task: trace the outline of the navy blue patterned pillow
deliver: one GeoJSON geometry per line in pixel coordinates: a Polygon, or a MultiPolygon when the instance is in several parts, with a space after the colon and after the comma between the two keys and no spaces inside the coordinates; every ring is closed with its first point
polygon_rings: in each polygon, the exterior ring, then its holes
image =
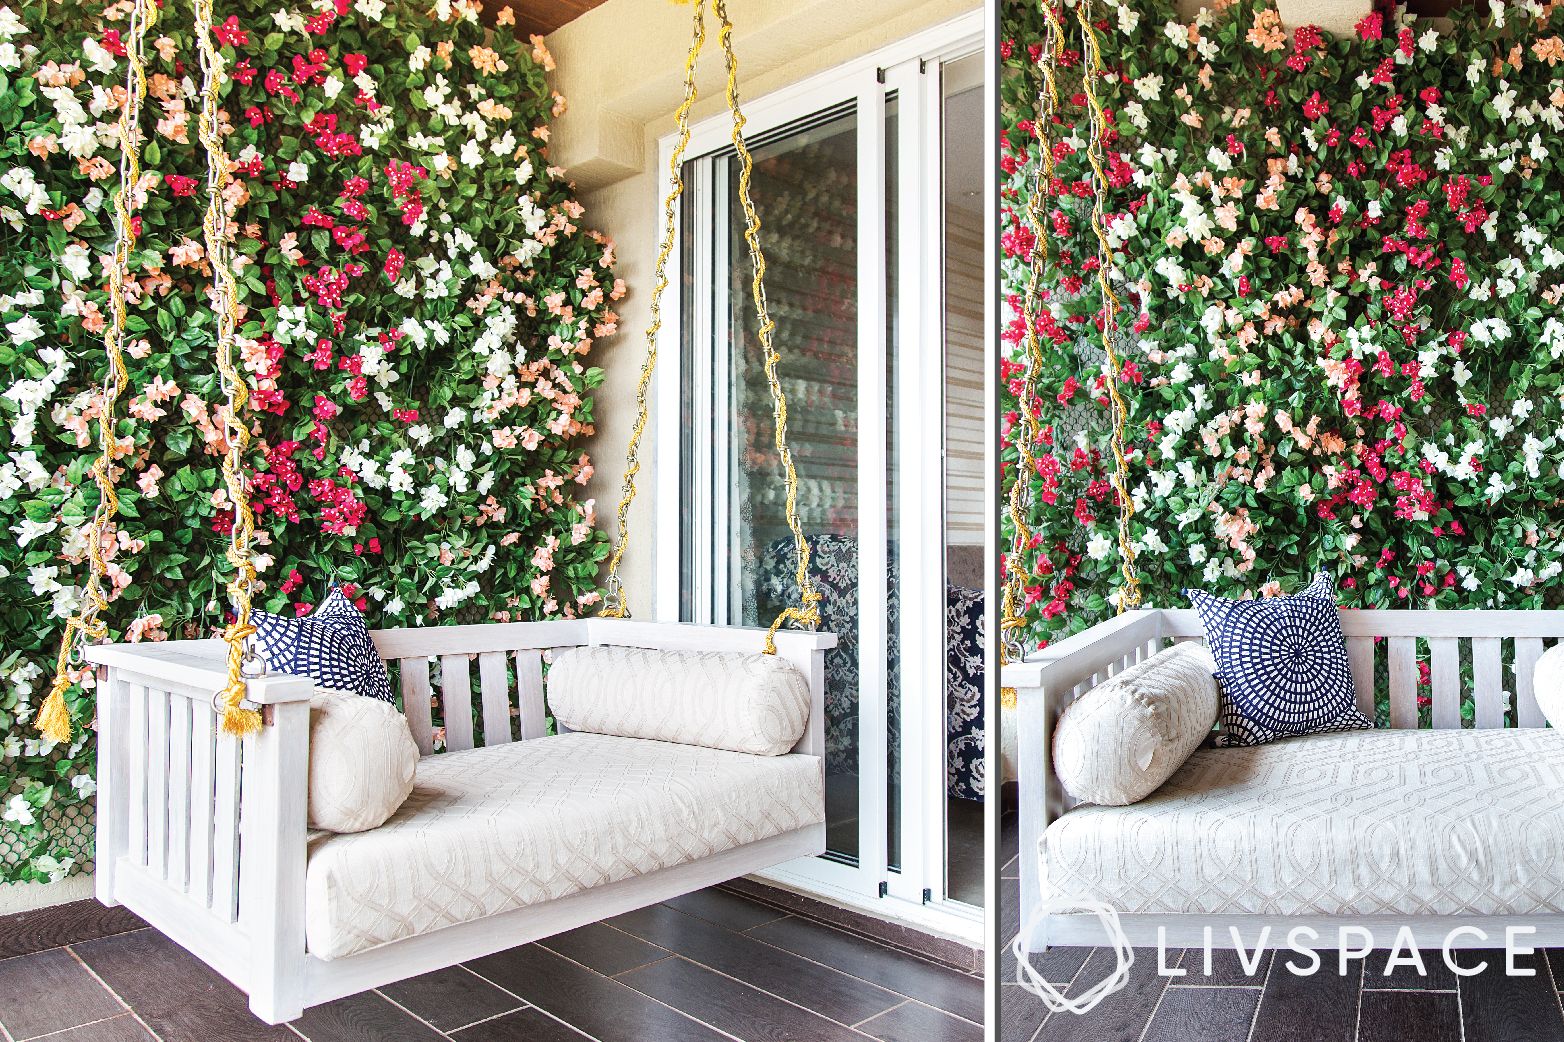
{"type": "Polygon", "coordinates": [[[1235,601],[1198,590],[1184,590],[1200,616],[1221,684],[1218,746],[1253,746],[1288,736],[1371,728],[1372,724],[1357,708],[1346,645],[1334,598],[1334,583],[1323,571],[1308,588],[1295,595],[1235,601]]]}
{"type": "Polygon", "coordinates": [[[272,672],[310,677],[323,686],[393,702],[394,696],[386,667],[373,646],[364,617],[340,588],[334,587],[323,603],[311,615],[297,619],[256,610],[252,615],[262,656],[272,672]]]}

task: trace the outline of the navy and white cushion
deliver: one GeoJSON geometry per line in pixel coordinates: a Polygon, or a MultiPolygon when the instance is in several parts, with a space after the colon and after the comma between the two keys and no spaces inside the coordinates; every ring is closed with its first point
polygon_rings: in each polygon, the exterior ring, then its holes
{"type": "Polygon", "coordinates": [[[334,587],[323,603],[309,616],[293,618],[257,610],[252,616],[262,656],[271,672],[310,677],[323,686],[392,702],[395,698],[387,671],[371,640],[365,618],[340,588],[334,587]]]}
{"type": "Polygon", "coordinates": [[[1334,582],[1322,571],[1308,588],[1295,595],[1234,601],[1198,590],[1184,590],[1200,616],[1222,688],[1217,745],[1251,746],[1290,736],[1371,728],[1373,724],[1358,711],[1344,637],[1334,598],[1334,582]]]}

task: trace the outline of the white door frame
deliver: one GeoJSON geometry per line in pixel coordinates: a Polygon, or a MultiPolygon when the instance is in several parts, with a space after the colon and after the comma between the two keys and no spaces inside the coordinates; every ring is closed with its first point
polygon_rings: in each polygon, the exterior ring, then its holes
{"type": "MultiPolygon", "coordinates": [[[[902,364],[897,365],[896,401],[907,421],[898,425],[901,629],[902,721],[899,873],[887,871],[888,728],[859,726],[860,828],[857,866],[825,859],[802,859],[764,874],[771,881],[885,917],[908,921],[981,942],[982,910],[946,900],[943,467],[917,463],[943,460],[943,424],[916,420],[943,414],[943,221],[940,136],[942,63],[982,49],[985,29],[979,10],[745,104],[746,132],[756,136],[843,104],[857,105],[859,242],[885,242],[885,102],[891,91],[898,96],[898,323],[902,364]]],[[[704,433],[714,430],[710,394],[696,392],[696,415],[682,416],[682,250],[670,257],[655,389],[653,615],[660,620],[679,619],[682,503],[680,446],[685,423],[704,433]]],[[[886,646],[887,449],[883,438],[859,436],[859,647],[886,646]]],[[[887,426],[886,261],[884,249],[858,250],[859,430],[882,431],[887,426]]],[[[693,621],[719,621],[732,577],[707,525],[697,524],[693,546],[697,588],[715,590],[715,598],[695,604],[693,621]]],[[[696,452],[695,517],[727,517],[726,447],[713,437],[711,454],[696,452]]],[[[860,655],[860,720],[885,721],[888,711],[885,657],[860,655]]],[[[730,146],[731,119],[725,111],[693,125],[687,155],[695,159],[730,146]]],[[[698,359],[693,375],[703,388],[726,385],[726,351],[698,359]]],[[[722,285],[723,260],[697,249],[693,278],[722,285]]],[[[694,341],[704,353],[713,341],[712,316],[696,308],[694,341]]],[[[726,246],[702,207],[695,208],[699,240],[726,246]]],[[[708,166],[697,165],[688,190],[712,194],[708,166]]],[[[666,170],[676,138],[671,133],[660,141],[658,172],[666,170]]]]}

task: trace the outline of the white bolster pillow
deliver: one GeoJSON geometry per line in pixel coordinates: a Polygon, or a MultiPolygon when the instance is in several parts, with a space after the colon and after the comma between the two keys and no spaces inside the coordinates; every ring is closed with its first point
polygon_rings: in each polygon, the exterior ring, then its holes
{"type": "Polygon", "coordinates": [[[1547,650],[1537,661],[1534,672],[1534,694],[1543,715],[1553,728],[1564,730],[1564,643],[1560,643],[1547,650]]]}
{"type": "Polygon", "coordinates": [[[789,752],[803,735],[810,713],[810,689],[805,677],[785,659],[761,654],[694,651],[669,651],[609,646],[575,648],[556,655],[548,676],[548,705],[559,723],[573,731],[646,739],[768,756],[789,752]]]}
{"type": "Polygon", "coordinates": [[[348,691],[321,689],[311,699],[308,794],[308,817],[310,828],[340,833],[362,832],[379,827],[401,807],[413,789],[419,753],[405,717],[389,702],[348,691]]]}
{"type": "Polygon", "coordinates": [[[1187,641],[1160,652],[1098,685],[1066,707],[1055,727],[1053,742],[1054,770],[1066,791],[1081,802],[1107,806],[1126,806],[1142,800],[1164,783],[1211,734],[1217,716],[1219,699],[1214,660],[1205,645],[1187,641]]]}

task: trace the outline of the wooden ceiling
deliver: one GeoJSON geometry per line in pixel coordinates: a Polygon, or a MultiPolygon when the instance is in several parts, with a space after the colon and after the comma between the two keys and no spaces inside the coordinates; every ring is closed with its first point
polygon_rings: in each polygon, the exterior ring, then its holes
{"type": "Polygon", "coordinates": [[[515,31],[523,40],[533,34],[546,35],[584,13],[600,5],[605,0],[480,0],[489,22],[502,7],[511,6],[516,18],[515,31]]]}

